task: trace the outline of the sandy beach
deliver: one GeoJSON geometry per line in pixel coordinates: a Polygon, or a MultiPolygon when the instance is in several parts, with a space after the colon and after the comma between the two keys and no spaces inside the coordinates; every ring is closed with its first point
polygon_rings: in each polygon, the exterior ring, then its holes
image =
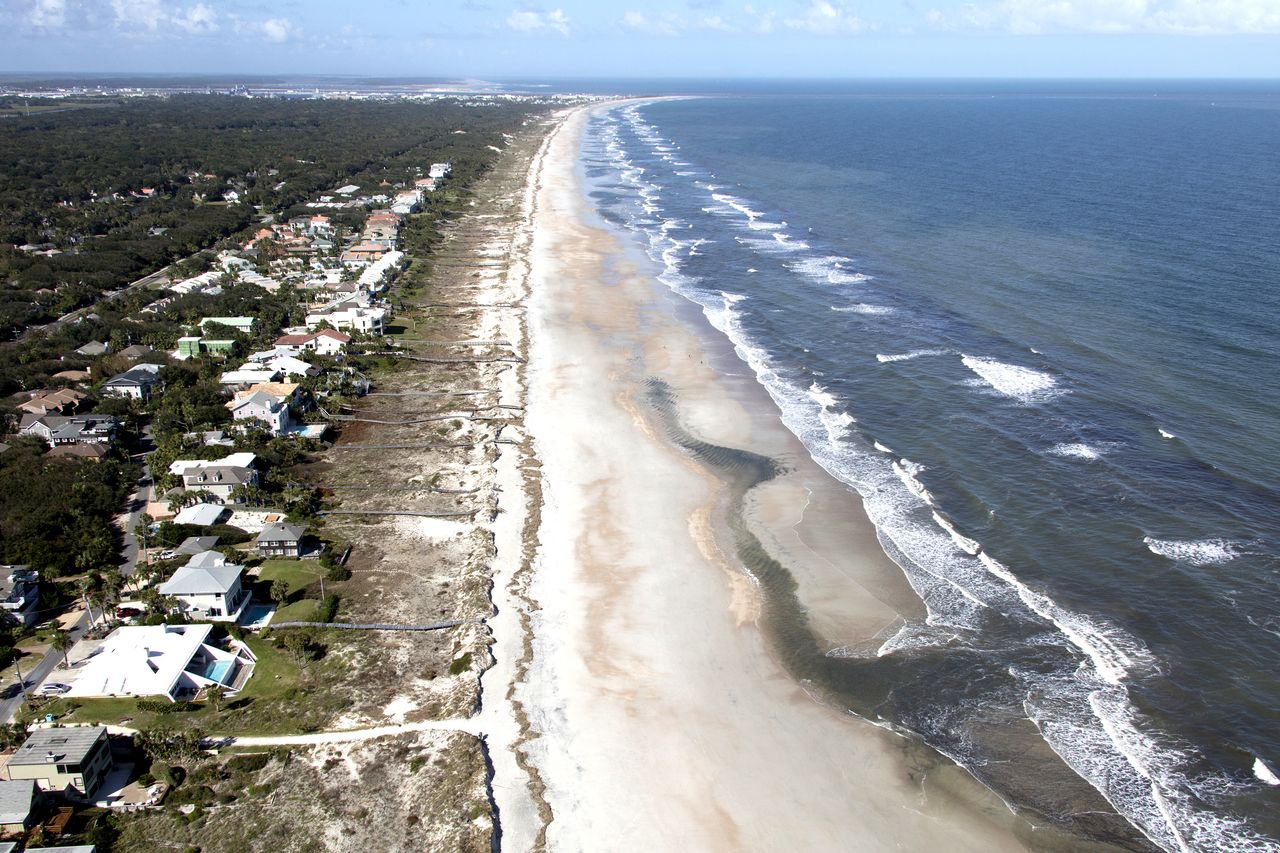
{"type": "Polygon", "coordinates": [[[723,479],[672,441],[653,399],[659,387],[675,402],[667,416],[701,441],[769,456],[787,472],[746,495],[747,522],[766,550],[791,568],[815,634],[832,648],[869,642],[921,605],[879,546],[857,498],[818,469],[782,425],[770,401],[698,312],[657,283],[648,261],[597,220],[587,205],[577,170],[578,148],[588,112],[580,109],[555,131],[535,166],[529,281],[528,427],[540,466],[541,508],[528,598],[533,656],[513,695],[531,729],[523,749],[537,772],[550,818],[544,841],[552,850],[877,850],[888,849],[1021,850],[1035,830],[957,767],[909,741],[819,702],[781,666],[757,624],[762,595],[736,559],[725,521],[728,490],[723,479]]]}

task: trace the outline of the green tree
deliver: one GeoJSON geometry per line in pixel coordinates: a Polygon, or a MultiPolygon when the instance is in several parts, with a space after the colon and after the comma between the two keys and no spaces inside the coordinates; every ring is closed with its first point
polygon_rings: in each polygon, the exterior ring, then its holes
{"type": "Polygon", "coordinates": [[[290,592],[289,584],[282,579],[278,579],[272,582],[270,589],[270,596],[272,600],[278,604],[282,604],[288,599],[290,592]]]}
{"type": "Polygon", "coordinates": [[[69,669],[69,651],[75,645],[75,641],[68,632],[59,629],[55,631],[51,643],[51,647],[62,654],[64,658],[64,666],[69,669]]]}

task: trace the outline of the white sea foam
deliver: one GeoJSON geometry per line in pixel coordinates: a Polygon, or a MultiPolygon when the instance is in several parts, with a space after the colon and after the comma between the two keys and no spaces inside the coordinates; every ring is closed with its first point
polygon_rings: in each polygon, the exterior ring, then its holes
{"type": "Polygon", "coordinates": [[[1161,428],[1157,428],[1158,433],[1165,439],[1173,439],[1177,438],[1176,434],[1167,431],[1161,428]]]}
{"type": "Polygon", "coordinates": [[[1111,443],[1096,444],[1092,445],[1080,442],[1074,443],[1061,443],[1049,449],[1047,453],[1060,457],[1081,459],[1091,461],[1100,459],[1116,445],[1111,443]]]}
{"type": "Polygon", "coordinates": [[[934,511],[931,516],[939,526],[950,535],[958,548],[972,556],[978,555],[981,549],[980,543],[962,535],[948,519],[934,511]]]}
{"type": "Polygon", "coordinates": [[[1208,565],[1230,561],[1239,556],[1244,543],[1220,538],[1214,538],[1198,540],[1163,540],[1148,536],[1143,541],[1152,553],[1176,561],[1196,565],[1208,565]]]}
{"type": "Polygon", "coordinates": [[[1255,756],[1255,760],[1252,768],[1254,776],[1259,780],[1270,786],[1280,786],[1280,779],[1267,763],[1255,756]]]}
{"type": "Polygon", "coordinates": [[[1050,374],[1025,367],[1004,363],[992,358],[962,355],[962,362],[982,380],[1000,393],[1027,403],[1041,401],[1057,394],[1057,380],[1050,374]]]}
{"type": "Polygon", "coordinates": [[[817,283],[824,284],[855,284],[871,280],[870,276],[852,271],[849,267],[854,263],[851,259],[841,256],[832,255],[818,258],[807,258],[787,263],[787,268],[817,283]]]}
{"type": "Polygon", "coordinates": [[[747,205],[746,202],[731,195],[723,193],[713,192],[711,197],[716,201],[728,208],[746,217],[750,221],[754,221],[765,214],[754,210],[747,205]]]}
{"type": "Polygon", "coordinates": [[[912,360],[923,357],[936,356],[951,354],[952,351],[944,349],[921,349],[899,354],[876,354],[877,361],[884,363],[891,363],[912,360]]]}
{"type": "Polygon", "coordinates": [[[867,315],[886,315],[896,313],[896,309],[889,306],[880,305],[865,303],[859,303],[854,305],[844,306],[831,306],[832,311],[844,313],[855,313],[867,315]]]}
{"type": "Polygon", "coordinates": [[[903,626],[877,649],[876,656],[880,657],[906,650],[944,646],[959,639],[959,634],[927,625],[912,623],[903,626]]]}
{"type": "Polygon", "coordinates": [[[1153,658],[1141,642],[1119,629],[1062,608],[1050,598],[1027,587],[1003,564],[984,552],[977,557],[991,573],[1008,583],[1028,607],[1040,616],[1054,624],[1073,644],[1087,655],[1099,676],[1109,684],[1119,684],[1136,667],[1150,668],[1153,664],[1153,658]]]}
{"type": "Polygon", "coordinates": [[[878,441],[874,441],[873,444],[874,449],[886,454],[893,454],[892,450],[878,441]]]}
{"type": "Polygon", "coordinates": [[[810,398],[824,408],[831,407],[837,405],[838,401],[831,393],[816,382],[810,385],[809,394],[810,398]]]}
{"type": "Polygon", "coordinates": [[[929,506],[934,506],[934,499],[922,482],[918,479],[918,475],[926,469],[924,467],[905,458],[893,463],[894,472],[913,494],[929,506]]]}

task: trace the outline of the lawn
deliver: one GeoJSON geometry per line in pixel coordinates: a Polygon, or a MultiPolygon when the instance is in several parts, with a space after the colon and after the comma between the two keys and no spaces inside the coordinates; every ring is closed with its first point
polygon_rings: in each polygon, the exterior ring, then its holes
{"type": "MultiPolygon", "coordinates": [[[[339,666],[329,658],[300,665],[297,659],[267,640],[252,635],[245,640],[258,660],[253,674],[239,695],[224,701],[221,710],[216,712],[208,703],[196,710],[164,714],[138,709],[138,700],[130,698],[98,698],[56,699],[36,707],[28,706],[26,712],[41,719],[45,713],[54,713],[62,723],[95,723],[121,725],[143,730],[158,728],[198,728],[209,734],[289,734],[314,730],[322,726],[346,705],[346,701],[334,696],[330,685],[340,675],[339,666]]],[[[153,702],[164,697],[146,697],[153,702]]]]}
{"type": "Polygon", "coordinates": [[[322,621],[322,613],[320,609],[320,600],[312,598],[304,598],[278,608],[271,620],[273,624],[296,621],[322,621]]]}
{"type": "Polygon", "coordinates": [[[269,584],[277,580],[282,580],[287,583],[291,594],[300,592],[314,584],[318,584],[325,569],[316,560],[274,559],[263,562],[259,569],[259,580],[269,584]]]}

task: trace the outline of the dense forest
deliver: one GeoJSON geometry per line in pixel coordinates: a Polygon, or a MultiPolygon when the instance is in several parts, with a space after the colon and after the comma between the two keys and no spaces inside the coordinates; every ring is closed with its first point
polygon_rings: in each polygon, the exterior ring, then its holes
{"type": "Polygon", "coordinates": [[[493,150],[530,110],[525,104],[480,104],[454,99],[388,102],[260,99],[225,96],[184,95],[167,98],[128,99],[95,108],[11,116],[0,124],[0,339],[10,338],[24,327],[48,321],[246,228],[265,214],[294,206],[356,177],[376,183],[383,173],[403,181],[408,168],[425,168],[431,161],[452,160],[454,181],[465,184],[492,159],[493,150]],[[223,200],[228,191],[240,196],[236,204],[223,200]]]}

